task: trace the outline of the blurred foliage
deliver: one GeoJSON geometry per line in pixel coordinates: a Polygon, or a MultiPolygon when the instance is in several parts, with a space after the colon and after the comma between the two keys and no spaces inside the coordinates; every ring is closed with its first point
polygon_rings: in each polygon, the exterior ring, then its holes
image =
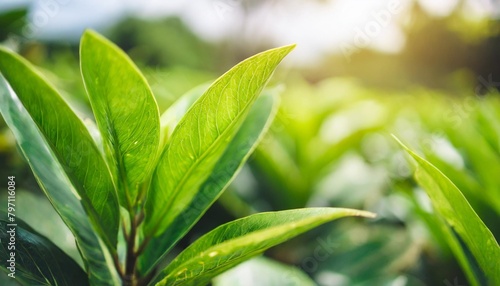
{"type": "MultiPolygon", "coordinates": [[[[500,214],[500,109],[499,20],[494,18],[468,19],[463,2],[447,17],[431,17],[415,1],[410,18],[405,21],[406,45],[400,53],[387,54],[367,49],[359,49],[348,62],[343,55],[332,54],[316,66],[276,75],[286,81],[282,94],[281,108],[271,130],[228,191],[178,246],[175,253],[218,224],[259,211],[274,210],[306,206],[326,206],[358,208],[376,212],[379,218],[371,224],[339,221],[310,232],[267,252],[266,256],[302,269],[321,285],[465,285],[466,279],[437,225],[428,197],[413,179],[411,169],[403,152],[390,136],[392,132],[417,150],[454,182],[498,240],[500,236],[499,218],[500,214]]],[[[192,88],[213,78],[214,71],[223,70],[254,51],[255,47],[237,40],[209,43],[197,37],[177,17],[152,21],[126,19],[108,31],[108,35],[140,63],[163,111],[178,97],[192,88]]],[[[43,73],[62,90],[67,99],[82,112],[88,114],[88,105],[75,61],[77,50],[74,46],[58,43],[20,43],[19,50],[31,60],[44,67],[43,73]]],[[[16,150],[13,138],[1,122],[0,139],[1,173],[5,176],[14,172],[26,179],[23,189],[36,190],[36,184],[16,150]]],[[[74,249],[61,247],[72,254],[74,249]]]]}
{"type": "MultiPolygon", "coordinates": [[[[496,237],[500,237],[498,200],[500,196],[498,176],[500,137],[499,98],[494,86],[466,86],[460,81],[461,94],[450,95],[445,92],[426,88],[414,88],[401,92],[390,92],[364,87],[355,81],[344,79],[330,79],[311,85],[297,79],[291,79],[283,96],[283,104],[271,132],[259,147],[251,163],[252,172],[247,172],[242,180],[251,184],[251,189],[237,182],[233,187],[238,197],[258,210],[308,206],[329,206],[362,208],[378,213],[378,222],[353,229],[338,225],[333,230],[320,232],[270,251],[269,255],[288,263],[300,265],[318,280],[337,281],[331,284],[326,282],[321,285],[380,285],[403,278],[405,285],[435,285],[447,279],[451,282],[455,276],[465,282],[462,271],[451,256],[449,247],[436,224],[430,202],[411,176],[411,171],[399,148],[388,135],[394,133],[413,143],[462,190],[474,209],[496,237]],[[316,255],[318,246],[335,245],[329,256],[310,259],[316,255]],[[473,92],[488,89],[494,92],[484,96],[473,92]],[[318,243],[303,243],[314,240],[318,243]]],[[[235,204],[230,201],[221,201],[227,205],[235,204]]]]}
{"type": "Polygon", "coordinates": [[[0,11],[0,42],[4,41],[11,35],[21,33],[22,29],[26,23],[25,20],[28,12],[26,8],[18,8],[5,11],[0,11]]]}
{"type": "Polygon", "coordinates": [[[181,66],[198,69],[207,70],[213,69],[216,63],[214,55],[216,51],[213,46],[197,37],[178,17],[171,17],[163,20],[148,21],[132,18],[124,20],[109,31],[110,39],[130,55],[132,59],[139,59],[145,64],[152,66],[172,67],[181,66]]]}

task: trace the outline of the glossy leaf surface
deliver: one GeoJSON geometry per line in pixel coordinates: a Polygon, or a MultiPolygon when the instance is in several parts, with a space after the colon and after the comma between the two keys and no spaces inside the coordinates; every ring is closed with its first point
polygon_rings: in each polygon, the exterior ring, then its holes
{"type": "Polygon", "coordinates": [[[309,208],[256,214],[224,224],[198,239],[185,250],[154,279],[155,285],[203,285],[209,282],[211,278],[254,256],[258,255],[267,249],[327,222],[346,216],[358,216],[373,217],[372,213],[349,209],[325,208],[309,208]]]}
{"type": "MultiPolygon", "coordinates": [[[[66,285],[70,286],[77,285],[89,285],[88,278],[86,274],[77,263],[50,241],[23,223],[17,218],[15,222],[17,226],[11,226],[9,221],[1,219],[0,222],[0,238],[2,242],[0,249],[0,256],[2,260],[2,270],[9,274],[13,270],[14,279],[21,281],[25,285],[66,285]],[[13,244],[8,244],[12,235],[14,237],[13,244]],[[10,264],[9,259],[15,262],[9,271],[10,264]]],[[[3,218],[7,218],[7,213],[1,212],[3,218]]]]}
{"type": "Polygon", "coordinates": [[[112,43],[100,35],[92,31],[86,31],[82,37],[80,50],[81,58],[81,70],[85,85],[98,126],[101,132],[110,167],[115,173],[121,204],[129,209],[136,204],[140,190],[148,187],[143,185],[149,180],[158,154],[160,135],[159,113],[157,105],[150,88],[144,77],[126,54],[112,43]]]}
{"type": "Polygon", "coordinates": [[[53,152],[49,148],[46,142],[28,113],[13,92],[9,91],[8,86],[4,79],[0,77],[0,110],[6,123],[12,131],[18,143],[20,150],[28,162],[41,188],[65,223],[74,235],[91,282],[97,285],[114,285],[118,280],[111,261],[105,247],[96,234],[78,196],[76,191],[53,152]]]}
{"type": "Polygon", "coordinates": [[[281,48],[273,49],[256,55],[238,64],[212,84],[205,93],[189,110],[179,123],[161,156],[157,167],[153,176],[151,189],[146,202],[145,234],[160,235],[193,199],[202,183],[207,179],[215,165],[231,140],[276,67],[295,46],[287,46],[281,48]]]}
{"type": "MultiPolygon", "coordinates": [[[[108,246],[113,249],[116,244],[119,218],[119,210],[114,186],[108,169],[92,138],[84,125],[58,93],[28,62],[19,56],[0,47],[0,70],[40,132],[43,136],[54,155],[50,160],[57,160],[71,181],[77,192],[87,213],[108,246]]],[[[5,100],[11,100],[7,94],[6,85],[3,89],[5,100]]],[[[14,111],[5,106],[5,113],[14,111]]],[[[13,107],[18,103],[10,102],[13,107]]],[[[15,113],[10,115],[16,117],[15,113]]]]}
{"type": "Polygon", "coordinates": [[[257,101],[238,132],[229,145],[225,152],[216,165],[211,175],[202,185],[192,201],[185,209],[180,216],[177,217],[164,233],[157,237],[155,237],[149,242],[149,246],[139,261],[139,270],[143,273],[147,273],[160,258],[180,239],[188,232],[222,193],[231,182],[252,152],[269,126],[275,114],[277,106],[277,98],[271,95],[262,95],[257,101]]]}
{"type": "Polygon", "coordinates": [[[168,141],[179,122],[196,100],[200,98],[205,92],[208,89],[209,85],[201,85],[196,87],[189,91],[180,98],[175,102],[162,114],[160,118],[161,134],[161,141],[160,145],[163,148],[168,141]]]}
{"type": "MultiPolygon", "coordinates": [[[[417,163],[417,168],[415,176],[420,185],[425,189],[432,202],[434,208],[446,221],[448,225],[451,229],[446,231],[449,238],[454,235],[451,230],[454,230],[468,247],[489,281],[493,285],[500,285],[500,248],[495,238],[467,201],[461,191],[440,171],[430,163],[412,151],[400,142],[400,143],[417,163]]],[[[452,249],[458,247],[458,245],[452,246],[452,249]]],[[[471,272],[471,269],[465,272],[471,272]]],[[[466,255],[461,253],[462,256],[466,255]]]]}

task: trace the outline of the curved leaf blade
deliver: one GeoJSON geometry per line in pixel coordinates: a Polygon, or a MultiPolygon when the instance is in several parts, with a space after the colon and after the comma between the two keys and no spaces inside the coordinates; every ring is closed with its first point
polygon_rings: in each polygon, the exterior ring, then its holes
{"type": "Polygon", "coordinates": [[[492,285],[500,285],[500,246],[491,232],[470,205],[460,190],[438,169],[430,163],[412,151],[402,143],[395,137],[398,142],[417,163],[417,168],[415,176],[420,185],[425,189],[432,202],[435,209],[446,221],[449,225],[460,237],[465,243],[470,250],[492,285]]]}
{"type": "Polygon", "coordinates": [[[203,84],[192,89],[182,96],[176,101],[160,116],[161,140],[160,144],[162,151],[165,146],[179,122],[188,110],[205,92],[208,89],[209,85],[203,84]]]}
{"type": "Polygon", "coordinates": [[[21,151],[28,162],[41,188],[65,223],[74,235],[87,271],[91,283],[97,285],[115,285],[119,280],[107,250],[96,234],[90,220],[85,211],[74,187],[59,162],[30,116],[14,93],[8,90],[8,86],[4,79],[0,76],[0,110],[6,123],[12,131],[21,151]]]}
{"type": "Polygon", "coordinates": [[[208,178],[211,170],[215,165],[227,146],[228,142],[232,139],[259,94],[282,59],[292,50],[295,46],[286,46],[261,53],[241,62],[214,82],[205,93],[189,110],[175,129],[169,142],[162,154],[153,176],[151,189],[146,200],[145,217],[145,231],[147,235],[159,235],[168,227],[193,198],[201,184],[208,178]]]}
{"type": "Polygon", "coordinates": [[[82,122],[58,93],[26,60],[15,54],[0,47],[0,70],[5,78],[49,145],[53,153],[75,187],[87,212],[91,219],[96,229],[101,235],[106,244],[113,250],[116,246],[119,218],[119,210],[114,186],[106,164],[88,131],[82,122]]]}
{"type": "Polygon", "coordinates": [[[187,248],[152,281],[158,285],[203,285],[209,282],[211,278],[244,261],[263,252],[267,249],[327,222],[346,216],[355,216],[374,217],[372,213],[357,210],[336,208],[308,208],[275,212],[261,213],[253,215],[227,223],[215,229],[197,240],[187,248]]]}
{"type": "MultiPolygon", "coordinates": [[[[17,226],[10,226],[8,221],[2,219],[0,222],[0,240],[3,242],[8,242],[12,234],[15,238],[15,244],[9,245],[6,243],[2,243],[0,247],[0,255],[3,265],[2,269],[8,274],[12,271],[6,268],[11,266],[9,260],[12,256],[14,262],[12,270],[14,271],[14,279],[21,281],[26,285],[89,285],[88,278],[86,274],[77,263],[50,241],[26,225],[21,220],[16,219],[17,226]],[[10,245],[15,247],[9,249],[10,245]]],[[[8,217],[6,213],[0,212],[4,218],[8,217]]]]}
{"type": "Polygon", "coordinates": [[[262,138],[269,127],[276,113],[278,105],[276,96],[268,95],[263,95],[258,99],[236,135],[216,165],[211,175],[203,184],[198,191],[189,205],[183,210],[182,215],[178,216],[162,235],[157,237],[153,237],[149,243],[143,254],[139,259],[139,271],[142,273],[148,273],[154,266],[196,223],[208,209],[217,199],[232,181],[262,138]]]}
{"type": "Polygon", "coordinates": [[[81,71],[85,85],[97,123],[102,135],[105,148],[111,168],[116,178],[121,204],[130,210],[137,202],[140,191],[148,186],[143,186],[149,179],[156,161],[160,139],[160,124],[158,107],[146,79],[127,55],[114,44],[95,32],[87,30],[82,37],[80,48],[81,64],[81,71]]]}

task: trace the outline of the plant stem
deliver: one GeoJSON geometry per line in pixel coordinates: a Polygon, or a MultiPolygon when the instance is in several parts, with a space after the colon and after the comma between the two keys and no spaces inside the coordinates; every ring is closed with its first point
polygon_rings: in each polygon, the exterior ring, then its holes
{"type": "Polygon", "coordinates": [[[123,285],[128,286],[138,286],[137,285],[136,265],[139,253],[135,253],[135,244],[137,233],[138,226],[138,222],[139,218],[132,214],[130,219],[131,223],[130,231],[126,237],[127,245],[127,249],[125,265],[125,271],[123,275],[122,274],[122,279],[123,285]]]}
{"type": "Polygon", "coordinates": [[[119,259],[117,254],[116,254],[114,255],[113,256],[113,261],[116,269],[120,276],[121,277],[122,277],[124,273],[123,274],[123,270],[120,264],[119,259]]]}
{"type": "Polygon", "coordinates": [[[135,215],[131,215],[131,220],[130,233],[127,235],[125,237],[127,245],[127,250],[125,266],[125,271],[121,270],[121,267],[117,267],[121,277],[124,286],[146,286],[153,278],[157,270],[150,271],[147,275],[143,277],[139,277],[136,268],[137,264],[137,260],[144,250],[148,243],[151,237],[146,237],[142,243],[138,245],[137,250],[135,250],[136,238],[139,226],[144,218],[144,213],[140,212],[139,214],[135,215]]]}

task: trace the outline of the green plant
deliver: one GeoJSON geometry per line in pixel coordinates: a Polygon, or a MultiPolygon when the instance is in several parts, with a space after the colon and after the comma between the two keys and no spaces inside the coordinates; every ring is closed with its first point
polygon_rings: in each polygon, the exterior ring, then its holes
{"type": "MultiPolygon", "coordinates": [[[[310,203],[318,189],[318,184],[331,173],[332,165],[338,164],[342,157],[352,151],[360,152],[362,140],[372,133],[382,130],[389,122],[393,102],[387,102],[376,97],[378,92],[372,90],[368,92],[357,86],[350,80],[337,78],[324,80],[312,85],[297,76],[287,84],[287,89],[283,95],[284,99],[273,126],[267,136],[267,143],[257,147],[255,158],[252,162],[252,166],[259,177],[258,182],[263,185],[260,189],[267,188],[263,195],[272,196],[269,200],[273,206],[279,208],[302,207],[310,203]],[[361,118],[360,114],[366,115],[361,118]]],[[[351,201],[356,197],[346,191],[346,197],[351,201]]],[[[369,188],[359,188],[363,190],[369,193],[369,188]]],[[[337,197],[337,203],[342,199],[337,197]]]]}
{"type": "MultiPolygon", "coordinates": [[[[320,230],[304,235],[287,245],[279,246],[268,252],[268,256],[277,257],[290,264],[299,265],[320,284],[329,284],[331,279],[326,273],[333,273],[338,278],[333,285],[389,285],[405,278],[408,285],[432,284],[431,275],[417,277],[415,267],[425,252],[425,231],[419,230],[412,232],[418,218],[408,209],[409,203],[390,188],[388,175],[393,148],[384,148],[384,142],[391,143],[390,138],[385,138],[386,129],[397,119],[405,116],[398,112],[405,103],[404,95],[365,87],[353,79],[334,77],[311,83],[298,76],[293,77],[289,75],[280,109],[263,143],[256,150],[250,164],[253,177],[255,184],[254,193],[237,189],[239,185],[235,184],[232,198],[228,196],[232,190],[224,194],[221,201],[232,207],[236,199],[246,202],[249,210],[265,211],[269,207],[280,209],[308,206],[340,206],[350,208],[369,209],[378,213],[376,221],[371,224],[343,221],[326,230],[320,230]],[[328,241],[328,245],[338,245],[325,257],[317,257],[317,245],[303,242],[308,240],[328,241]],[[352,237],[366,237],[357,241],[352,237]]],[[[440,274],[446,277],[448,272],[441,270],[440,274]]]]}
{"type": "Polygon", "coordinates": [[[352,80],[337,78],[312,83],[295,79],[288,83],[278,115],[266,137],[266,143],[259,146],[251,163],[257,195],[235,189],[234,194],[250,205],[246,208],[261,210],[271,204],[275,207],[290,207],[290,203],[297,205],[334,205],[352,208],[369,209],[378,213],[378,222],[356,226],[351,223],[342,229],[345,220],[326,232],[314,235],[338,247],[327,259],[318,259],[317,267],[308,266],[315,249],[308,244],[297,242],[292,246],[277,247],[268,254],[301,267],[320,284],[325,273],[333,272],[344,280],[337,285],[370,285],[389,284],[404,277],[409,285],[432,285],[456,279],[463,282],[468,278],[470,285],[496,285],[499,266],[498,247],[499,187],[498,172],[500,156],[498,107],[500,108],[498,93],[475,97],[469,94],[474,87],[460,87],[460,93],[451,95],[446,92],[420,87],[402,92],[389,92],[361,86],[352,80]],[[426,159],[442,172],[428,172],[443,182],[443,173],[461,190],[450,196],[451,202],[436,201],[437,208],[428,207],[433,197],[428,200],[423,188],[430,192],[439,192],[440,188],[425,182],[417,175],[418,186],[412,176],[402,152],[388,135],[392,132],[410,142],[420,142],[426,159]],[[440,208],[451,204],[457,210],[462,195],[473,210],[465,208],[453,215],[449,223],[440,212],[440,208]],[[359,236],[364,232],[368,238],[362,242],[351,240],[352,232],[359,236]],[[277,199],[264,201],[261,197],[274,194],[277,199]],[[478,227],[466,232],[462,225],[478,227]],[[474,248],[481,241],[486,243],[474,248]],[[284,193],[288,200],[281,199],[284,193]],[[471,239],[467,236],[478,234],[471,239]]]}
{"type": "Polygon", "coordinates": [[[400,144],[416,162],[417,168],[415,174],[416,180],[426,191],[432,203],[435,215],[423,216],[426,221],[447,243],[463,269],[471,285],[500,285],[500,247],[492,233],[471,206],[463,194],[453,183],[450,179],[437,168],[404,145],[397,139],[400,144]]]}
{"type": "MultiPolygon", "coordinates": [[[[194,92],[181,99],[188,104],[173,104],[161,117],[154,97],[145,79],[124,52],[95,32],[88,31],[83,34],[80,49],[81,71],[97,125],[83,123],[59,94],[27,61],[0,47],[0,111],[13,132],[43,191],[73,234],[83,262],[84,270],[49,241],[20,222],[17,228],[19,246],[16,275],[21,282],[28,284],[87,285],[197,285],[209,283],[212,277],[265,250],[326,222],[345,216],[361,216],[372,217],[371,213],[348,209],[322,208],[301,209],[257,214],[222,225],[200,238],[165,266],[165,256],[198,220],[231,181],[268,127],[275,113],[277,99],[271,95],[258,96],[279,63],[294,47],[288,46],[267,51],[241,62],[201,92],[194,92]],[[41,255],[30,255],[35,250],[41,255]]],[[[0,247],[0,253],[4,263],[10,251],[0,247]]],[[[6,231],[7,221],[0,224],[6,231]]]]}

